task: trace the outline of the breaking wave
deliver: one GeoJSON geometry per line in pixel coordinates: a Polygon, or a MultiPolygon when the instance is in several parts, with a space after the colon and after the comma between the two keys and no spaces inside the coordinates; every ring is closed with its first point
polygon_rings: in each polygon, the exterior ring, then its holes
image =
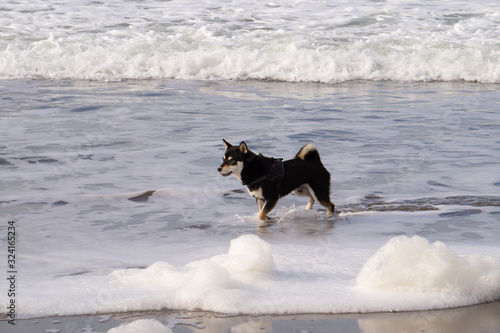
{"type": "Polygon", "coordinates": [[[242,80],[247,79],[272,80],[291,82],[320,82],[329,83],[352,80],[445,81],[463,80],[490,83],[500,83],[500,47],[497,41],[499,12],[494,3],[469,4],[467,9],[452,3],[435,3],[426,7],[358,1],[354,3],[322,4],[308,1],[286,5],[266,5],[256,2],[229,4],[217,1],[213,4],[187,3],[181,6],[173,2],[150,2],[147,7],[141,2],[115,0],[104,4],[82,0],[77,5],[30,1],[18,6],[5,5],[2,25],[11,29],[0,29],[3,40],[0,44],[0,78],[90,79],[95,80],[166,79],[242,80]]]}

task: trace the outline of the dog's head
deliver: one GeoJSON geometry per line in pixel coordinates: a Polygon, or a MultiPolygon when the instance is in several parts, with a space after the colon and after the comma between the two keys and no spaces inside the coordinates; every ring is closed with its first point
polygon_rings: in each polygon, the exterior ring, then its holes
{"type": "Polygon", "coordinates": [[[245,142],[241,142],[239,146],[234,146],[229,143],[223,139],[224,144],[226,149],[225,153],[223,157],[223,162],[218,169],[219,173],[223,176],[228,176],[232,174],[236,176],[239,180],[241,177],[241,172],[243,168],[244,154],[247,154],[249,151],[247,146],[245,142]]]}

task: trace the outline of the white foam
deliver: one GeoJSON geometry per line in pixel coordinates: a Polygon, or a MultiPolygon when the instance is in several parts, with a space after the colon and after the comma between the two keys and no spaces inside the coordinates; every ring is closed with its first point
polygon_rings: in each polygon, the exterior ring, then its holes
{"type": "MultiPolygon", "coordinates": [[[[460,257],[474,253],[500,260],[497,225],[499,180],[496,156],[497,95],[491,85],[463,84],[400,84],[392,82],[360,82],[336,85],[287,84],[266,82],[196,82],[186,81],[116,83],[29,81],[3,81],[2,94],[5,103],[0,164],[7,177],[2,178],[1,210],[5,220],[17,220],[19,235],[19,316],[35,316],[175,308],[196,308],[233,313],[357,312],[435,308],[472,304],[496,297],[493,280],[489,297],[480,289],[459,289],[459,299],[437,297],[438,291],[424,291],[421,285],[399,291],[357,287],[356,277],[371,255],[394,235],[424,235],[430,241],[441,240],[460,257]],[[332,178],[332,199],[340,211],[352,212],[324,219],[324,208],[316,204],[313,210],[304,210],[308,199],[291,195],[281,199],[271,214],[276,220],[262,224],[255,215],[258,207],[237,180],[220,177],[216,171],[224,148],[219,139],[222,131],[231,142],[249,138],[250,148],[269,156],[292,158],[303,141],[314,141],[332,178]],[[238,99],[239,91],[267,97],[272,103],[238,99]],[[148,200],[135,202],[126,199],[159,188],[148,200]],[[97,105],[97,111],[70,112],[84,105],[97,105]],[[236,238],[243,234],[258,234],[268,245],[255,238],[236,238]],[[209,91],[229,92],[224,98],[209,91]],[[426,207],[437,210],[420,211],[417,206],[426,207]],[[124,118],[118,116],[126,103],[124,118]],[[493,199],[481,198],[489,193],[493,199]]],[[[7,294],[0,294],[0,308],[6,308],[7,294]]],[[[6,279],[0,280],[0,290],[8,290],[6,279]]],[[[387,257],[397,256],[392,250],[387,257]]]]}
{"type": "Polygon", "coordinates": [[[468,255],[460,256],[441,242],[435,242],[431,244],[424,238],[416,236],[410,238],[406,236],[399,236],[392,239],[375,253],[365,264],[357,277],[357,287],[375,290],[418,295],[436,295],[435,304],[452,306],[467,305],[473,303],[486,302],[498,299],[500,295],[500,267],[494,258],[475,255],[468,255]]]}
{"type": "Polygon", "coordinates": [[[160,300],[163,305],[167,307],[193,310],[198,308],[211,311],[217,311],[233,313],[245,302],[245,298],[249,296],[251,287],[259,279],[265,279],[272,273],[274,266],[270,245],[255,235],[243,235],[231,241],[231,245],[227,254],[215,256],[209,259],[192,262],[182,267],[175,267],[164,262],[158,262],[143,270],[119,270],[112,273],[109,278],[116,279],[117,283],[126,287],[134,288],[138,286],[148,286],[163,292],[165,299],[160,300]]]}
{"type": "Polygon", "coordinates": [[[254,235],[243,235],[236,239],[231,240],[231,244],[227,255],[216,256],[211,259],[223,267],[233,276],[240,274],[252,274],[267,275],[273,272],[274,267],[274,263],[271,249],[271,245],[254,235]]]}
{"type": "MultiPolygon", "coordinates": [[[[321,219],[324,215],[322,216],[319,212],[314,209],[310,209],[296,208],[294,203],[292,206],[288,207],[284,206],[277,209],[275,218],[277,218],[278,222],[286,222],[296,220],[306,219],[313,220],[321,219]]],[[[317,202],[316,205],[320,205],[317,202]]]]}
{"type": "Polygon", "coordinates": [[[111,329],[106,332],[109,333],[135,333],[139,332],[158,333],[170,333],[172,332],[169,328],[165,326],[160,322],[156,320],[152,319],[141,319],[125,324],[119,326],[111,329]]]}
{"type": "Polygon", "coordinates": [[[277,245],[273,247],[255,235],[244,235],[232,240],[228,253],[178,266],[163,262],[157,262],[144,269],[119,269],[106,276],[68,277],[24,287],[25,293],[21,316],[88,313],[93,312],[119,312],[141,310],[176,309],[212,311],[233,314],[335,313],[426,309],[468,305],[500,299],[500,270],[495,260],[476,255],[458,256],[441,242],[429,245],[427,241],[419,237],[408,238],[398,237],[392,239],[378,251],[361,269],[359,265],[366,257],[367,251],[350,248],[336,248],[329,244],[317,246],[293,245],[277,245]]]}
{"type": "Polygon", "coordinates": [[[207,5],[189,1],[182,6],[168,2],[150,3],[147,11],[138,3],[115,0],[99,7],[90,1],[81,1],[77,6],[38,1],[36,6],[25,1],[34,15],[27,16],[23,10],[24,6],[8,7],[9,15],[3,18],[2,25],[13,27],[14,34],[5,39],[0,50],[0,78],[63,78],[108,80],[164,78],[191,79],[262,79],[295,82],[311,81],[329,83],[350,80],[403,80],[407,81],[438,80],[442,81],[461,80],[498,83],[500,79],[497,38],[500,33],[496,19],[498,12],[494,0],[464,5],[449,0],[435,4],[431,8],[408,6],[404,3],[376,3],[360,0],[349,2],[350,10],[342,3],[321,3],[310,1],[283,6],[270,3],[266,6],[256,2],[242,3],[230,8],[224,1],[214,1],[207,5]],[[48,9],[52,14],[48,19],[43,15],[48,9]],[[471,13],[471,17],[463,16],[464,11],[471,13]]]}

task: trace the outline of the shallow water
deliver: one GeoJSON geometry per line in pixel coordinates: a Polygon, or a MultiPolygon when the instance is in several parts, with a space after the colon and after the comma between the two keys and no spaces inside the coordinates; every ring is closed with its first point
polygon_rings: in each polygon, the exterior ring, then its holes
{"type": "MultiPolygon", "coordinates": [[[[128,81],[112,83],[89,81],[1,81],[1,128],[0,167],[6,176],[1,179],[1,241],[6,243],[7,221],[16,220],[20,300],[20,317],[172,308],[200,309],[227,312],[228,305],[235,313],[334,313],[423,309],[459,306],[500,299],[499,200],[499,85],[457,82],[401,83],[386,81],[355,81],[331,85],[258,81],[128,81]],[[223,153],[222,137],[235,144],[245,139],[251,150],[275,157],[291,158],[304,143],[315,142],[323,162],[332,175],[332,198],[338,212],[331,220],[324,217],[325,210],[317,204],[312,212],[304,210],[307,200],[291,195],[281,200],[272,213],[273,220],[264,224],[257,220],[255,202],[234,177],[222,178],[216,170],[223,153]],[[450,258],[448,250],[470,263],[478,265],[489,279],[481,290],[473,283],[460,290],[425,290],[423,281],[407,289],[360,291],[355,278],[371,257],[395,236],[415,236],[444,243],[446,255],[422,245],[436,259],[450,258]],[[250,263],[233,266],[230,251],[260,250],[268,245],[254,241],[229,247],[231,241],[252,233],[269,245],[274,265],[269,272],[250,263]],[[184,278],[170,280],[178,289],[164,283],[176,273],[184,278]],[[247,267],[253,267],[263,275],[258,279],[247,267]],[[131,284],[130,279],[138,274],[143,279],[131,284]],[[383,301],[389,291],[394,302],[383,301]],[[202,277],[206,284],[193,283],[202,277]]],[[[441,276],[453,286],[453,274],[464,268],[460,260],[441,276]]],[[[423,260],[422,264],[434,273],[443,266],[436,262],[423,260]]],[[[415,255],[409,240],[401,239],[402,249],[415,255]]],[[[398,249],[387,255],[393,259],[398,249]]]]}
{"type": "Polygon", "coordinates": [[[168,333],[170,330],[176,333],[203,332],[231,332],[235,331],[254,332],[281,332],[298,331],[329,332],[337,330],[348,333],[402,332],[423,331],[456,332],[469,332],[490,333],[497,332],[500,325],[498,314],[500,304],[497,302],[462,308],[432,311],[389,313],[355,314],[299,314],[289,315],[231,316],[211,313],[176,311],[151,311],[139,313],[130,313],[106,315],[39,318],[17,321],[16,329],[6,326],[6,333],[37,329],[42,330],[62,330],[68,332],[74,332],[93,329],[98,332],[123,332],[132,325],[144,331],[168,333]]]}

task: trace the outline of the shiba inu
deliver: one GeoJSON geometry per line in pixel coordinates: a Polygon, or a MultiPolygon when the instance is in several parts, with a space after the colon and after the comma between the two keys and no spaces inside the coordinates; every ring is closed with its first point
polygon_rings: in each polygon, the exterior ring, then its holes
{"type": "Polygon", "coordinates": [[[248,192],[255,197],[259,210],[259,216],[260,220],[266,220],[268,214],[276,205],[280,198],[285,196],[292,192],[297,195],[310,197],[306,209],[312,209],[314,202],[317,201],[327,209],[326,217],[332,216],[335,206],[330,200],[330,174],[323,165],[316,147],[311,143],[302,147],[294,158],[286,161],[257,154],[249,150],[246,142],[241,142],[239,146],[234,146],[223,139],[225,150],[223,161],[218,170],[222,176],[234,175],[242,184],[247,186],[248,192]]]}

